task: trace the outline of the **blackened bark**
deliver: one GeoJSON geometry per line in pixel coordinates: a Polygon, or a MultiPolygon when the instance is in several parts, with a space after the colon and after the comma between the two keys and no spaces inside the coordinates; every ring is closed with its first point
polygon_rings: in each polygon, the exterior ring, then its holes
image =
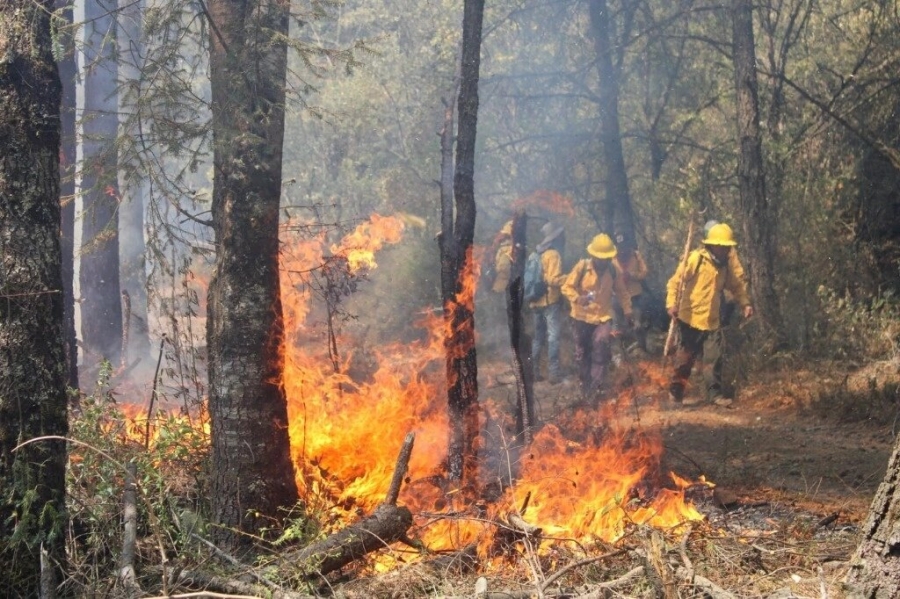
{"type": "Polygon", "coordinates": [[[738,172],[741,210],[744,217],[743,227],[746,243],[742,247],[742,254],[748,256],[748,275],[755,306],[766,335],[778,344],[783,337],[779,305],[774,286],[774,270],[775,248],[773,214],[766,192],[759,122],[760,116],[751,0],[733,0],[732,8],[733,28],[733,53],[736,95],[737,129],[739,144],[738,172]]]}
{"type": "Polygon", "coordinates": [[[118,132],[118,109],[115,17],[117,6],[115,0],[90,0],[85,3],[84,48],[84,104],[82,185],[84,198],[80,278],[82,338],[85,350],[84,363],[94,364],[101,359],[109,360],[115,367],[121,363],[122,315],[119,277],[117,152],[115,142],[118,132]]]}
{"type": "MultiPolygon", "coordinates": [[[[59,41],[64,53],[58,64],[59,73],[62,85],[62,96],[60,110],[61,134],[60,171],[61,234],[64,311],[63,334],[67,368],[67,385],[72,389],[79,389],[77,336],[75,324],[74,282],[75,278],[74,261],[75,249],[74,245],[75,225],[75,166],[77,141],[76,136],[76,81],[77,71],[75,41],[73,33],[74,29],[68,28],[61,31],[59,41]]],[[[68,0],[56,0],[56,10],[62,10],[62,17],[68,25],[73,24],[73,9],[68,0]]]]}
{"type": "Polygon", "coordinates": [[[900,437],[898,437],[892,454],[889,460],[886,474],[874,497],[863,531],[863,538],[851,562],[851,568],[846,581],[847,585],[847,597],[871,599],[888,599],[900,596],[900,530],[897,516],[900,512],[900,437]]]}
{"type": "Polygon", "coordinates": [[[288,36],[288,5],[277,0],[212,0],[209,4],[211,54],[210,59],[214,145],[214,177],[212,215],[215,234],[216,263],[208,300],[209,400],[212,446],[212,508],[219,542],[234,547],[249,541],[236,531],[258,532],[266,517],[279,517],[279,508],[291,507],[298,498],[289,446],[286,400],[282,383],[284,330],[279,281],[278,239],[287,51],[284,41],[274,36],[288,36]]]}
{"type": "Polygon", "coordinates": [[[506,293],[507,322],[509,328],[514,370],[517,382],[516,423],[517,440],[525,445],[531,444],[532,436],[532,429],[535,423],[533,392],[533,366],[531,358],[532,341],[526,332],[523,314],[525,308],[523,282],[527,243],[527,217],[524,211],[519,211],[514,215],[512,231],[513,247],[510,281],[506,293]]]}
{"type": "Polygon", "coordinates": [[[49,19],[53,1],[10,0],[0,3],[0,145],[0,573],[0,597],[38,597],[41,591],[41,544],[48,553],[50,572],[44,572],[45,589],[53,589],[46,577],[49,573],[59,584],[65,561],[64,541],[66,529],[65,484],[66,446],[60,441],[38,441],[16,449],[19,444],[44,435],[67,435],[66,368],[63,340],[63,297],[60,235],[59,172],[61,83],[53,58],[49,19]]]}
{"type": "MultiPolygon", "coordinates": [[[[475,479],[470,471],[475,461],[475,440],[478,434],[478,402],[477,369],[475,344],[473,246],[476,211],[474,188],[474,164],[478,103],[478,88],[484,0],[465,0],[464,5],[458,112],[459,117],[454,190],[456,211],[452,245],[445,239],[442,254],[442,273],[446,271],[447,281],[442,281],[442,287],[452,281],[454,291],[451,297],[444,297],[444,317],[452,332],[446,340],[446,368],[448,383],[448,405],[451,423],[448,452],[450,480],[466,482],[475,479]]],[[[443,231],[445,238],[451,232],[443,231]]]]}
{"type": "Polygon", "coordinates": [[[617,73],[613,63],[610,36],[610,13],[606,0],[589,0],[589,11],[599,78],[600,139],[602,144],[606,171],[606,199],[598,216],[600,229],[610,235],[620,232],[634,239],[634,221],[622,144],[618,108],[619,91],[617,73]]]}

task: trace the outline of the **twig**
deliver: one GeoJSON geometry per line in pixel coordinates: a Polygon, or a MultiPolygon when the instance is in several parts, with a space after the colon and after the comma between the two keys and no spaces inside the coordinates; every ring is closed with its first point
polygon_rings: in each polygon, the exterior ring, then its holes
{"type": "MultiPolygon", "coordinates": [[[[236,567],[248,570],[249,574],[261,584],[271,590],[281,592],[286,592],[273,582],[268,580],[251,570],[244,564],[237,559],[220,548],[213,543],[195,533],[190,533],[190,537],[200,542],[208,547],[217,555],[232,565],[236,567]]],[[[192,575],[199,575],[195,571],[192,575]]]]}
{"type": "Polygon", "coordinates": [[[577,568],[620,555],[626,553],[628,549],[622,549],[574,562],[558,570],[551,576],[547,578],[541,586],[541,592],[545,592],[550,585],[568,572],[577,568]]]}
{"type": "Polygon", "coordinates": [[[180,594],[174,594],[144,598],[147,599],[186,599],[193,598],[226,599],[260,599],[259,595],[245,595],[225,594],[207,591],[199,591],[195,592],[192,592],[180,594]]]}
{"type": "Polygon", "coordinates": [[[576,599],[603,599],[606,595],[602,591],[618,587],[641,575],[645,572],[644,566],[637,566],[618,578],[608,581],[596,584],[591,592],[576,596],[576,599]]]}
{"type": "Polygon", "coordinates": [[[159,353],[151,391],[147,414],[147,421],[145,431],[145,449],[149,449],[150,432],[151,420],[154,402],[157,392],[157,386],[166,337],[163,333],[160,343],[159,353]]]}

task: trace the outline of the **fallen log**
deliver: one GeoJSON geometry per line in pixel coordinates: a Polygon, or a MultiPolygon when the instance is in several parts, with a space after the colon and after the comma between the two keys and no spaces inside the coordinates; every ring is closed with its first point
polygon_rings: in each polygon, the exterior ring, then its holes
{"type": "Polygon", "coordinates": [[[289,556],[288,561],[294,561],[300,564],[301,572],[305,578],[312,578],[332,572],[371,552],[388,546],[406,536],[407,530],[412,526],[412,514],[406,507],[382,504],[369,516],[357,523],[344,529],[289,556]]]}
{"type": "Polygon", "coordinates": [[[373,514],[356,523],[302,549],[288,556],[288,561],[300,564],[301,576],[310,579],[330,573],[374,551],[386,547],[395,542],[408,540],[407,531],[412,525],[412,514],[408,508],[394,505],[399,494],[401,484],[407,471],[415,436],[411,433],[406,436],[396,463],[393,478],[384,503],[377,507],[373,514]]]}

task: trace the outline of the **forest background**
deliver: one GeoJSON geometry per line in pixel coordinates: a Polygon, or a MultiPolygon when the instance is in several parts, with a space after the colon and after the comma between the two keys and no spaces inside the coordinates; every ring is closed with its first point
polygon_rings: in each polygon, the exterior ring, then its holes
{"type": "MultiPolygon", "coordinates": [[[[732,6],[690,1],[672,3],[624,0],[620,2],[507,2],[485,6],[475,178],[477,197],[476,244],[485,247],[516,208],[525,208],[537,224],[550,218],[568,225],[567,265],[574,262],[595,233],[617,229],[611,206],[627,205],[635,234],[651,268],[650,286],[659,292],[679,258],[689,224],[713,218],[734,224],[743,251],[771,262],[777,335],[752,321],[744,330],[753,373],[801,360],[826,360],[848,370],[875,360],[897,360],[898,209],[898,5],[894,2],[771,2],[753,6],[766,212],[757,219],[741,200],[734,54],[732,50],[732,6]],[[610,118],[615,122],[624,160],[620,166],[608,159],[610,118]],[[750,246],[747,233],[763,228],[771,246],[750,246]],[[627,181],[624,198],[610,193],[621,180],[627,181]]],[[[79,130],[63,131],[63,144],[80,139],[63,175],[72,262],[67,281],[79,308],[69,315],[82,349],[82,389],[102,395],[110,372],[97,358],[109,358],[115,384],[139,373],[153,381],[152,398],[188,408],[204,401],[206,293],[213,262],[209,209],[213,194],[209,67],[202,5],[175,2],[107,6],[91,3],[68,24],[64,9],[53,16],[55,52],[61,63],[79,57],[63,75],[79,130]],[[115,305],[97,308],[91,297],[114,279],[115,305]]],[[[435,239],[441,231],[439,134],[458,91],[461,4],[449,2],[343,2],[295,6],[289,31],[281,207],[283,231],[332,246],[374,213],[397,217],[407,234],[385,254],[366,284],[353,280],[336,292],[322,265],[296,275],[318,298],[319,342],[338,371],[346,350],[335,343],[341,329],[354,331],[355,359],[399,336],[411,341],[422,333],[409,327],[410,313],[441,306],[440,256],[435,239]]],[[[475,316],[485,338],[492,332],[489,313],[475,316]]],[[[295,248],[282,237],[285,257],[295,248]]],[[[346,366],[369,372],[365,363],[346,366]]]]}

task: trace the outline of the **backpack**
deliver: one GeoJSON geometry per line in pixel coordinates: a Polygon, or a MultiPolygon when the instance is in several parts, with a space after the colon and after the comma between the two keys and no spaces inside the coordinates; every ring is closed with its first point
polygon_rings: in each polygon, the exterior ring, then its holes
{"type": "Polygon", "coordinates": [[[543,297],[548,292],[548,287],[544,279],[541,254],[534,250],[527,258],[524,270],[523,281],[523,292],[524,300],[528,302],[536,301],[543,297]]]}

